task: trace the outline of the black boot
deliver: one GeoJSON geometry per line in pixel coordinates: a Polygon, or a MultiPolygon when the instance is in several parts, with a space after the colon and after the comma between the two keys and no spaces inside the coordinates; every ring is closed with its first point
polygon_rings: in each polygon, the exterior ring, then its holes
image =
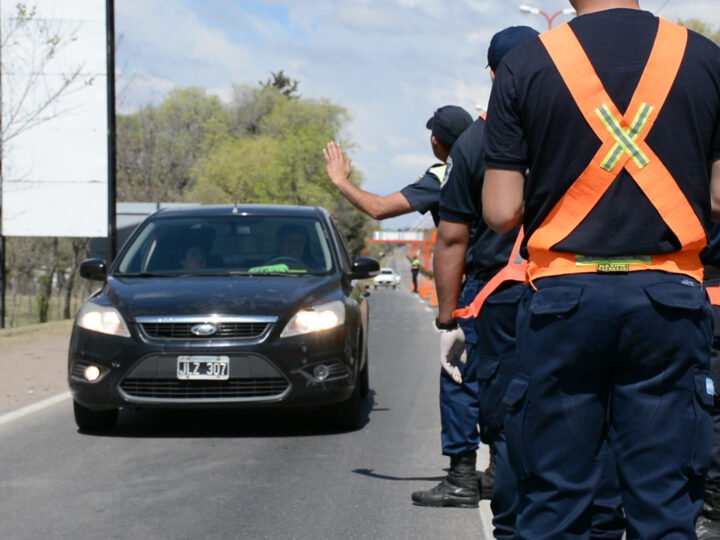
{"type": "Polygon", "coordinates": [[[696,533],[699,540],[720,540],[720,494],[713,491],[706,491],[704,503],[701,515],[698,519],[696,525],[696,533]]]}
{"type": "Polygon", "coordinates": [[[478,482],[480,499],[491,500],[492,497],[495,473],[495,455],[494,448],[491,444],[489,447],[490,453],[490,458],[488,466],[483,472],[478,473],[478,482]]]}
{"type": "Polygon", "coordinates": [[[447,477],[431,490],[413,492],[412,499],[414,503],[421,506],[444,507],[477,508],[479,503],[479,492],[476,468],[476,453],[472,452],[451,457],[451,464],[447,477]]]}

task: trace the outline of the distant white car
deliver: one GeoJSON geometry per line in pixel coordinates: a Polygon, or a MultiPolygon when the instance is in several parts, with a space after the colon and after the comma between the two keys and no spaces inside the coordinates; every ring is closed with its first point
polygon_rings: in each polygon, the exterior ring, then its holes
{"type": "Polygon", "coordinates": [[[392,268],[385,267],[380,269],[380,273],[374,277],[374,287],[376,290],[379,286],[388,287],[392,287],[394,290],[401,281],[401,276],[392,268]]]}

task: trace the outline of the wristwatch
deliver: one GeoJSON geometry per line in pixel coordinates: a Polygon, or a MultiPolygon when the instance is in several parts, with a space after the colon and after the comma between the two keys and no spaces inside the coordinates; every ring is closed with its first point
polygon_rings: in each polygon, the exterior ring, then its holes
{"type": "Polygon", "coordinates": [[[442,330],[447,331],[455,330],[459,325],[458,320],[455,318],[449,322],[443,323],[436,318],[435,321],[435,325],[438,330],[442,330]]]}

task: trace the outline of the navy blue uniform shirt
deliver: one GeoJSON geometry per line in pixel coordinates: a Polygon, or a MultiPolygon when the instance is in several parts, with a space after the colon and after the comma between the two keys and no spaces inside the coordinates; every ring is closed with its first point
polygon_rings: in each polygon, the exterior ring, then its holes
{"type": "MultiPolygon", "coordinates": [[[[586,122],[540,40],[535,38],[508,53],[498,68],[490,100],[485,147],[488,168],[523,171],[530,168],[531,176],[526,183],[524,218],[526,238],[530,236],[587,166],[600,147],[600,141],[586,122]]],[[[647,141],[675,179],[706,228],[710,225],[709,181],[711,164],[720,157],[720,50],[714,43],[694,32],[689,32],[687,48],[677,79],[647,141]]],[[[658,254],[679,250],[679,242],[627,172],[623,171],[583,223],[567,238],[555,246],[555,250],[599,256],[658,254]]],[[[649,57],[658,30],[658,19],[649,12],[629,9],[613,9],[579,16],[569,23],[588,56],[605,88],[621,112],[626,111],[649,57]]]]}
{"type": "MultiPolygon", "coordinates": [[[[705,279],[716,279],[720,278],[720,225],[715,224],[712,228],[709,235],[708,245],[702,254],[702,261],[705,266],[705,279]]],[[[717,333],[720,329],[716,329],[717,333]]]]}
{"type": "Polygon", "coordinates": [[[485,169],[482,147],[485,121],[479,118],[458,138],[451,151],[446,170],[446,181],[443,185],[440,201],[439,215],[441,220],[469,225],[471,234],[466,260],[466,274],[483,279],[489,278],[507,264],[517,231],[504,235],[499,235],[491,230],[482,219],[482,210],[481,195],[485,169]]]}
{"type": "Polygon", "coordinates": [[[437,165],[432,165],[418,181],[403,188],[400,192],[407,200],[412,208],[421,214],[430,211],[435,225],[437,226],[438,222],[438,206],[443,178],[438,177],[429,170],[437,165]]]}

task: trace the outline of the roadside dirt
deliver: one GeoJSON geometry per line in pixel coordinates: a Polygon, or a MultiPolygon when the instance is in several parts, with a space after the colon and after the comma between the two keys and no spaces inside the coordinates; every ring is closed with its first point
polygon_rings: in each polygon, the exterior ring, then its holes
{"type": "Polygon", "coordinates": [[[6,331],[0,335],[0,414],[5,413],[69,390],[66,381],[67,356],[71,327],[70,321],[61,323],[49,323],[45,325],[38,325],[27,331],[6,331]]]}

